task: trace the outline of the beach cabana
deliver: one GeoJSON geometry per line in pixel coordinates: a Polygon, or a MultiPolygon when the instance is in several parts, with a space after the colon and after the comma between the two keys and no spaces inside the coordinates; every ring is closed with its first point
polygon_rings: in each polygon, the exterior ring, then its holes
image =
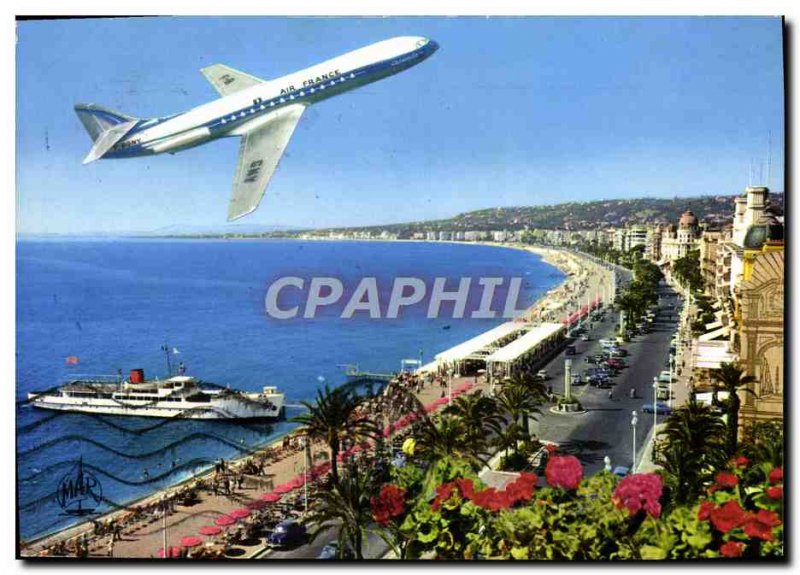
{"type": "Polygon", "coordinates": [[[232,525],[236,523],[236,519],[231,516],[223,514],[219,516],[215,519],[215,525],[223,527],[232,525]]]}
{"type": "Polygon", "coordinates": [[[492,353],[486,360],[491,375],[495,375],[499,371],[501,375],[510,376],[521,366],[527,364],[535,364],[554,351],[564,341],[567,327],[559,323],[543,323],[536,326],[524,335],[492,353]]]}
{"type": "Polygon", "coordinates": [[[436,355],[435,359],[438,364],[461,371],[460,368],[465,361],[474,360],[481,361],[497,346],[499,341],[526,331],[531,326],[527,323],[515,321],[509,321],[436,355]]]}
{"type": "Polygon", "coordinates": [[[212,536],[219,535],[222,531],[221,527],[216,526],[202,526],[198,531],[201,535],[212,536]]]}
{"type": "Polygon", "coordinates": [[[267,503],[274,503],[279,501],[282,497],[280,494],[272,492],[273,493],[268,493],[261,496],[261,500],[267,503]]]}
{"type": "Polygon", "coordinates": [[[251,510],[246,507],[242,507],[244,508],[239,508],[232,511],[227,514],[234,519],[242,519],[247,517],[251,514],[251,510]]]}

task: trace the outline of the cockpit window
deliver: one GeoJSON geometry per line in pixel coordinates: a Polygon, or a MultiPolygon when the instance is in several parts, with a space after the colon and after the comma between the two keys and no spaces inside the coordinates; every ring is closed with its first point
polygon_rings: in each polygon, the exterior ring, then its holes
{"type": "Polygon", "coordinates": [[[429,42],[429,40],[425,38],[418,40],[416,44],[417,47],[421,47],[425,45],[429,42]]]}

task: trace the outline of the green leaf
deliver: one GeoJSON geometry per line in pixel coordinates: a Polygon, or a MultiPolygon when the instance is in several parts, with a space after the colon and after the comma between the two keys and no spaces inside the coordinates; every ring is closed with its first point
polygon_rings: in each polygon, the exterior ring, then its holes
{"type": "Polygon", "coordinates": [[[667,551],[659,547],[650,545],[643,545],[640,550],[642,559],[649,560],[661,560],[666,559],[667,555],[667,551]]]}

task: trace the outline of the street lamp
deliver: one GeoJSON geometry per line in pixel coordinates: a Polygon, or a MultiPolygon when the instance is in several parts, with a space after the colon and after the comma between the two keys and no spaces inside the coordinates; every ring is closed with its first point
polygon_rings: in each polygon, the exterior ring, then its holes
{"type": "Polygon", "coordinates": [[[653,424],[653,441],[655,441],[655,437],[657,421],[657,398],[658,382],[658,378],[654,376],[653,381],[653,417],[654,415],[653,424]]]}
{"type": "Polygon", "coordinates": [[[632,456],[632,462],[633,460],[631,471],[635,473],[636,465],[636,428],[638,421],[637,412],[632,410],[632,416],[631,420],[632,432],[633,443],[632,456]]]}
{"type": "Polygon", "coordinates": [[[163,513],[163,517],[162,538],[164,558],[166,559],[170,558],[169,551],[167,545],[167,495],[165,491],[160,497],[160,501],[163,513]]]}

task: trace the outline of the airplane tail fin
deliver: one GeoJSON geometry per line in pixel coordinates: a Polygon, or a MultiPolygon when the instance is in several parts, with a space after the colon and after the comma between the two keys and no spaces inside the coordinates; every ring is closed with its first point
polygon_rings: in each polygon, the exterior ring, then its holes
{"type": "Polygon", "coordinates": [[[120,112],[94,104],[76,104],[74,108],[76,113],[94,142],[95,142],[106,132],[110,129],[121,124],[129,122],[136,122],[138,119],[120,112]]]}
{"type": "Polygon", "coordinates": [[[93,104],[77,104],[75,108],[76,113],[94,142],[92,149],[83,161],[84,165],[102,157],[138,123],[139,119],[93,104]]]}

